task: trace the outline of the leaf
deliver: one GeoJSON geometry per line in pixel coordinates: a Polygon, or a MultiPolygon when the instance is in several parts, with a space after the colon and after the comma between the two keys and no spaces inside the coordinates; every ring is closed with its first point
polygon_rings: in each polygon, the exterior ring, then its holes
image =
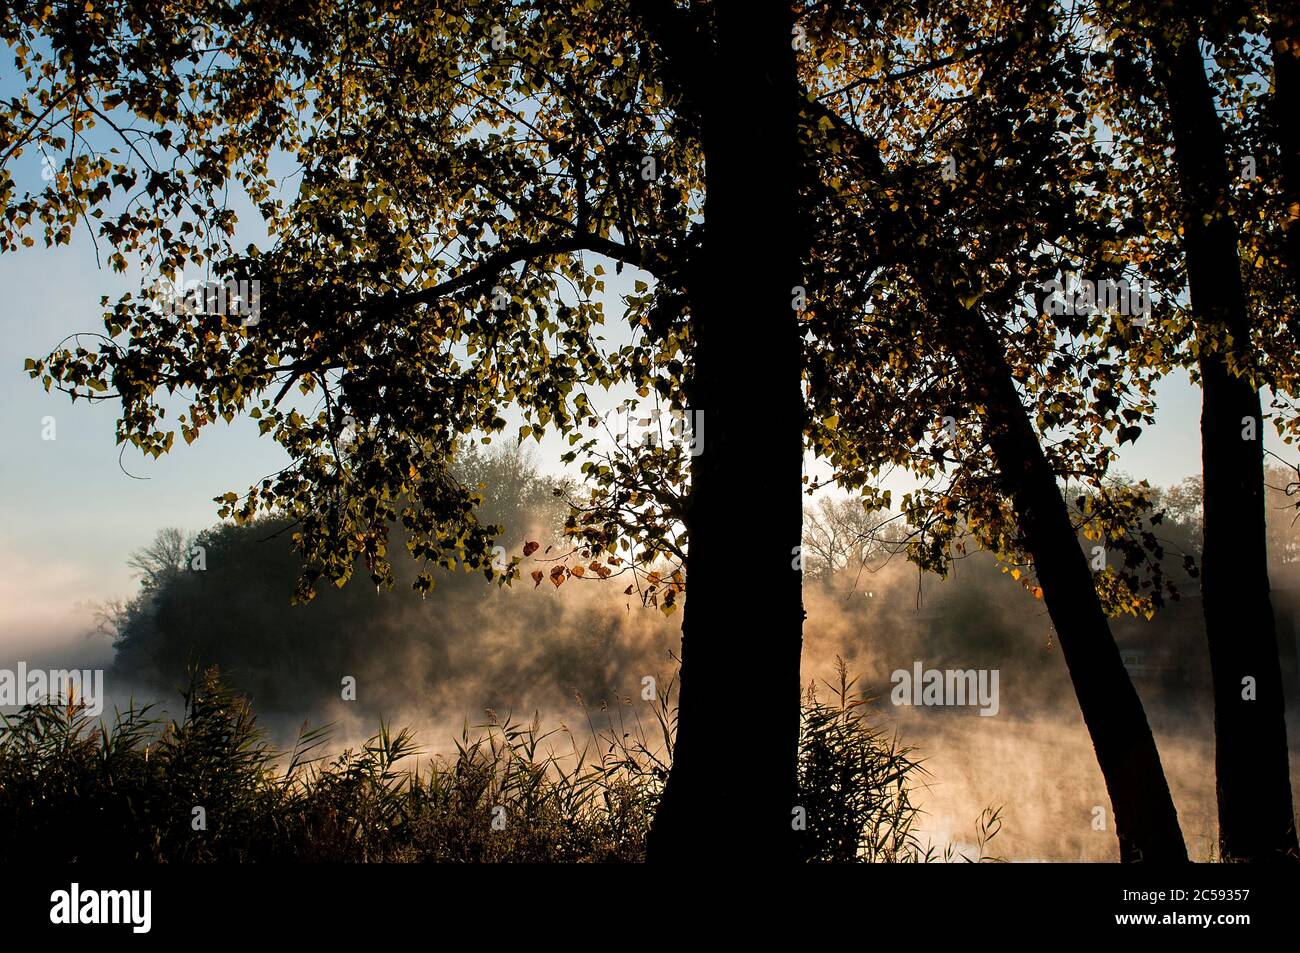
{"type": "Polygon", "coordinates": [[[556,565],[551,571],[549,575],[550,580],[556,588],[562,585],[565,580],[567,575],[567,571],[565,567],[561,565],[556,565]]]}
{"type": "Polygon", "coordinates": [[[540,569],[531,573],[531,576],[535,583],[535,588],[539,586],[544,577],[544,572],[540,569]]]}
{"type": "Polygon", "coordinates": [[[523,555],[527,557],[531,556],[541,545],[535,541],[527,541],[523,548],[523,555]]]}

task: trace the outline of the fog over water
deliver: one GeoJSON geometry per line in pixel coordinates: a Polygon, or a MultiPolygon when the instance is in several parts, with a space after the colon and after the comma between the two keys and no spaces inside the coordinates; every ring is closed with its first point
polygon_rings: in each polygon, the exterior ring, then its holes
{"type": "MultiPolygon", "coordinates": [[[[333,746],[358,745],[383,721],[416,728],[426,756],[452,750],[452,738],[495,715],[572,729],[575,741],[558,734],[551,741],[561,753],[617,720],[653,731],[653,707],[640,696],[647,675],[666,686],[674,675],[681,621],[624,594],[625,580],[571,580],[560,588],[526,578],[505,590],[468,575],[446,580],[426,602],[402,588],[380,594],[362,584],[324,593],[308,607],[287,606],[293,556],[288,552],[222,569],[222,556],[253,544],[241,538],[232,550],[215,549],[207,574],[181,583],[154,616],[156,627],[133,650],[116,654],[108,635],[94,632],[94,609],[86,605],[32,627],[26,640],[7,635],[0,665],[107,667],[108,713],[134,696],[176,713],[185,655],[219,665],[231,682],[250,695],[260,719],[280,746],[289,745],[302,721],[335,723],[333,746]],[[357,701],[339,699],[343,676],[357,678],[357,701]],[[160,654],[152,666],[138,652],[150,646],[160,654]]],[[[871,573],[845,574],[806,586],[804,682],[833,678],[836,656],[876,697],[872,718],[915,750],[928,772],[914,799],[924,811],[921,836],[939,848],[973,844],[976,820],[983,808],[1002,806],[1004,825],[990,852],[1010,860],[1112,861],[1118,858],[1108,798],[1043,604],[982,556],[962,562],[949,580],[922,576],[898,559],[871,573]],[[919,663],[929,670],[998,670],[998,712],[985,718],[976,706],[901,706],[891,703],[891,674],[919,663]]],[[[1212,717],[1197,603],[1174,603],[1153,622],[1116,622],[1121,647],[1147,646],[1135,670],[1193,858],[1210,858],[1215,832],[1212,717]],[[1163,652],[1151,651],[1147,629],[1158,635],[1163,652]]],[[[743,739],[746,697],[743,663],[738,661],[734,682],[735,722],[717,731],[729,745],[743,739]]],[[[762,633],[734,633],[723,625],[717,636],[761,645],[762,633]]],[[[1293,786],[1300,790],[1295,743],[1300,736],[1292,697],[1293,786]]]]}

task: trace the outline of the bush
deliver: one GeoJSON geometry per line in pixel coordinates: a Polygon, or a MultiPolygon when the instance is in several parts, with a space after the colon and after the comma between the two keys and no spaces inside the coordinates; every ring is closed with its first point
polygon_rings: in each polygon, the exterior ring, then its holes
{"type": "MultiPolygon", "coordinates": [[[[589,719],[590,737],[581,748],[569,728],[550,730],[493,716],[473,734],[467,722],[451,753],[409,770],[399,764],[419,753],[410,730],[393,733],[385,724],[363,747],[326,758],[320,754],[329,729],[304,730],[288,753],[272,749],[245,700],[223,685],[215,669],[193,674],[180,720],[161,724],[146,707],[117,713],[112,726],[93,723],[80,706],[30,705],[0,723],[0,860],[201,862],[312,861],[347,862],[622,862],[643,860],[645,839],[667,774],[672,744],[671,686],[657,699],[655,741],[627,704],[607,708],[604,730],[589,719]]],[[[834,702],[823,703],[811,689],[804,710],[799,782],[808,825],[802,840],[809,861],[909,861],[937,859],[916,838],[909,784],[920,768],[907,749],[865,721],[864,706],[841,664],[834,702]]]]}

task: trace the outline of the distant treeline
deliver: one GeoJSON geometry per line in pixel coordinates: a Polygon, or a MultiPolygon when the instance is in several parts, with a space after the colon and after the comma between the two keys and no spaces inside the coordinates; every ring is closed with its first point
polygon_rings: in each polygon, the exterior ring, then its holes
{"type": "MultiPolygon", "coordinates": [[[[505,591],[476,574],[444,571],[425,600],[399,587],[379,594],[360,577],[341,589],[326,585],[309,605],[289,604],[300,565],[285,525],[262,519],[247,526],[221,525],[190,537],[167,529],[132,561],[142,576],[139,594],[113,611],[117,652],[111,683],[140,686],[168,696],[194,668],[216,667],[263,712],[305,713],[339,700],[344,677],[357,679],[356,708],[364,714],[394,716],[417,710],[427,716],[458,719],[491,709],[563,711],[578,698],[592,705],[640,693],[645,677],[670,678],[678,635],[677,622],[625,595],[622,579],[573,581],[560,592],[524,578],[505,591]]],[[[947,579],[920,573],[899,554],[908,534],[851,501],[824,500],[806,514],[804,550],[809,622],[804,681],[823,675],[826,660],[839,653],[882,695],[891,671],[918,659],[944,668],[1002,668],[1010,716],[1062,697],[1066,677],[1043,604],[1032,596],[1033,582],[980,550],[956,561],[947,579]]],[[[1179,593],[1151,617],[1128,616],[1115,619],[1116,636],[1133,676],[1148,698],[1177,706],[1197,706],[1208,689],[1208,661],[1195,572],[1200,553],[1199,490],[1194,481],[1153,493],[1166,588],[1179,593]]],[[[500,542],[511,557],[519,554],[526,538],[543,544],[532,560],[545,567],[547,545],[561,548],[559,529],[567,509],[530,459],[515,450],[464,456],[461,478],[482,488],[484,518],[505,527],[500,542]]],[[[1288,690],[1297,692],[1295,623],[1300,585],[1300,561],[1285,472],[1277,471],[1269,479],[1274,598],[1288,690]]],[[[414,571],[399,559],[398,573],[414,571]]]]}

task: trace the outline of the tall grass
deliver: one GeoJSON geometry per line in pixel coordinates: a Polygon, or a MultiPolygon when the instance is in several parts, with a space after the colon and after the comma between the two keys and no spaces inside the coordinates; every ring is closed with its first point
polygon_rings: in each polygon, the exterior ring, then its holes
{"type": "MultiPolygon", "coordinates": [[[[111,725],[90,719],[81,706],[34,705],[0,721],[0,860],[195,862],[319,861],[330,862],[623,862],[643,860],[645,839],[670,765],[675,719],[670,686],[660,692],[649,727],[625,703],[590,712],[582,741],[567,727],[551,729],[490,714],[485,724],[463,728],[450,753],[423,760],[411,730],[394,731],[385,724],[362,746],[327,757],[328,728],[303,729],[290,751],[277,751],[257,724],[249,705],[211,670],[193,675],[180,719],[163,722],[149,705],[116,713],[111,725]]],[[[911,752],[867,718],[868,700],[856,692],[842,665],[826,702],[810,687],[805,704],[800,756],[800,801],[808,823],[798,836],[806,861],[922,861],[944,859],[919,841],[910,791],[922,771],[911,752]]],[[[737,769],[737,787],[745,785],[743,766],[737,769]]]]}

